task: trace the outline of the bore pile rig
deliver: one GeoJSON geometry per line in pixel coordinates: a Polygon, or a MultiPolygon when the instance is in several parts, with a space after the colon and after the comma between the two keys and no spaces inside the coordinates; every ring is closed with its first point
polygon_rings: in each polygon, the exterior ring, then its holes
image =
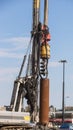
{"type": "Polygon", "coordinates": [[[28,52],[27,52],[28,54],[24,56],[23,63],[22,63],[20,71],[18,76],[14,83],[14,86],[11,101],[10,105],[11,111],[22,111],[23,105],[23,100],[26,99],[27,99],[27,103],[30,107],[31,121],[34,122],[37,115],[38,97],[38,89],[40,89],[39,100],[40,103],[39,108],[39,127],[40,125],[42,129],[43,128],[48,125],[49,119],[49,87],[48,70],[48,61],[50,57],[50,46],[48,42],[50,41],[50,35],[48,25],[48,0],[44,0],[44,21],[43,25],[40,21],[40,0],[33,0],[33,27],[31,33],[31,39],[29,47],[30,48],[28,52]],[[22,72],[25,67],[25,63],[27,64],[26,71],[26,75],[23,77],[21,77],[22,72]]]}

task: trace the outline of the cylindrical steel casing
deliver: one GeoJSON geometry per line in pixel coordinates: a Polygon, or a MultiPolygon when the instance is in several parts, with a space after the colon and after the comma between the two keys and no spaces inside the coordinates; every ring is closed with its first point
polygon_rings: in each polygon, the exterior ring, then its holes
{"type": "Polygon", "coordinates": [[[41,124],[47,124],[49,120],[49,79],[41,79],[40,82],[40,107],[39,120],[41,124]]]}

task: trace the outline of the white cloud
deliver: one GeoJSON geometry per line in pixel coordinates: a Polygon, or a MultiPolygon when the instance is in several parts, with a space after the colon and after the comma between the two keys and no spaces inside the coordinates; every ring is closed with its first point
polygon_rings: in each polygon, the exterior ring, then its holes
{"type": "Polygon", "coordinates": [[[0,71],[0,77],[2,75],[6,75],[7,73],[11,74],[9,73],[16,73],[19,68],[18,67],[14,68],[2,68],[1,66],[0,71]]]}
{"type": "Polygon", "coordinates": [[[23,49],[24,53],[25,53],[28,47],[29,41],[30,43],[30,38],[28,37],[11,37],[13,38],[8,38],[0,39],[0,46],[1,44],[0,51],[0,57],[4,57],[7,58],[5,57],[10,58],[21,58],[23,56],[22,51],[23,49]]]}
{"type": "Polygon", "coordinates": [[[6,51],[2,50],[0,50],[0,57],[9,58],[17,58],[18,59],[23,57],[23,54],[12,53],[8,51],[4,50],[6,51]]]}
{"type": "Polygon", "coordinates": [[[17,73],[18,75],[18,72],[19,68],[0,68],[0,83],[4,81],[6,81],[10,80],[11,77],[15,77],[13,76],[17,73]]]}
{"type": "MultiPolygon", "coordinates": [[[[8,38],[0,39],[0,43],[5,44],[5,43],[10,44],[12,44],[14,48],[13,49],[14,50],[18,50],[24,48],[22,47],[26,48],[27,47],[30,40],[30,38],[28,37],[11,37],[13,38],[8,38]]],[[[11,47],[10,50],[12,50],[12,49],[11,47]]],[[[6,46],[6,48],[7,48],[7,47],[6,46]]]]}
{"type": "Polygon", "coordinates": [[[6,42],[15,43],[13,42],[20,43],[24,42],[31,39],[28,37],[12,37],[10,38],[6,38],[0,39],[0,42],[6,42]]]}

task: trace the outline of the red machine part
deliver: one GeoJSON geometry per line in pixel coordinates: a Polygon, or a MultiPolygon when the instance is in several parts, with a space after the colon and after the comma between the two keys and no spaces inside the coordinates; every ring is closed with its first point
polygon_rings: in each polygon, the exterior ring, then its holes
{"type": "Polygon", "coordinates": [[[42,25],[42,29],[41,27],[42,33],[42,39],[41,43],[45,42],[46,41],[50,41],[51,38],[48,27],[46,25],[42,25]]]}

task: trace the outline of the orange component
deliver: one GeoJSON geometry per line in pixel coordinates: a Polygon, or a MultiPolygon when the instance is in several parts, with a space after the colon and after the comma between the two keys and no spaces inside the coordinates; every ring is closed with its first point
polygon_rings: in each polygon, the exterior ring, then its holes
{"type": "Polygon", "coordinates": [[[50,33],[46,34],[46,40],[49,41],[50,41],[51,35],[50,37],[50,33]]]}
{"type": "Polygon", "coordinates": [[[41,29],[42,31],[42,38],[41,42],[43,43],[45,41],[50,41],[51,38],[48,27],[45,25],[43,25],[41,29]]]}
{"type": "Polygon", "coordinates": [[[44,30],[48,27],[46,25],[42,25],[42,30],[44,30]]]}
{"type": "Polygon", "coordinates": [[[41,43],[44,43],[46,41],[50,41],[51,35],[50,37],[50,33],[46,33],[48,34],[42,34],[42,38],[41,43]]]}

